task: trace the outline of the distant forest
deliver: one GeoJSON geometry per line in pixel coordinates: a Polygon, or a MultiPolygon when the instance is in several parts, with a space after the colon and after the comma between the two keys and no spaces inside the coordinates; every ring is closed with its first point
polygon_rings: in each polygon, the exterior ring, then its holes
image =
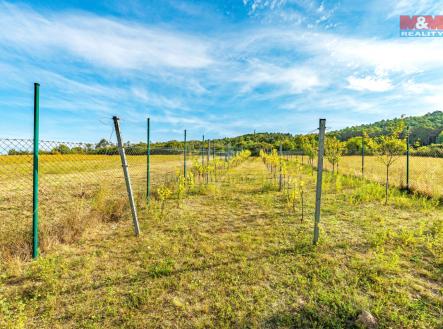
{"type": "Polygon", "coordinates": [[[426,114],[422,116],[414,116],[403,118],[405,119],[398,118],[390,120],[384,120],[376,122],[375,123],[356,126],[346,128],[333,132],[341,141],[346,141],[353,137],[361,136],[363,131],[367,133],[371,137],[375,137],[386,133],[390,126],[400,120],[404,120],[406,127],[409,127],[410,133],[410,144],[424,146],[432,144],[439,144],[443,143],[443,111],[434,111],[436,112],[426,114]]]}
{"type": "MultiPolygon", "coordinates": [[[[369,138],[374,139],[389,132],[390,127],[394,126],[402,119],[406,125],[402,138],[409,132],[412,151],[418,154],[425,154],[429,152],[437,152],[443,155],[443,111],[437,111],[421,116],[415,116],[378,121],[374,123],[350,127],[326,133],[329,136],[333,136],[345,143],[345,154],[358,154],[361,150],[361,142],[363,133],[369,138]]],[[[274,149],[279,149],[281,144],[283,152],[301,152],[306,148],[306,144],[315,144],[316,135],[292,135],[288,133],[269,133],[252,133],[230,138],[215,139],[211,141],[211,150],[215,149],[216,152],[232,152],[236,150],[249,149],[253,155],[257,155],[261,149],[269,150],[274,149]]],[[[86,144],[82,146],[70,147],[64,144],[60,144],[51,149],[43,151],[40,153],[55,154],[83,153],[92,154],[118,154],[116,144],[103,139],[96,144],[86,144]]],[[[151,143],[151,154],[180,154],[183,149],[183,141],[171,140],[173,141],[151,143]]],[[[147,143],[140,143],[126,143],[126,154],[147,154],[147,143]]],[[[187,148],[189,152],[200,152],[208,147],[208,141],[192,140],[187,142],[187,148]]],[[[18,150],[9,150],[9,154],[24,154],[30,152],[18,150]]]]}
{"type": "MultiPolygon", "coordinates": [[[[355,154],[361,151],[361,136],[364,134],[370,138],[374,138],[389,133],[390,128],[396,125],[399,121],[403,120],[405,124],[405,130],[402,137],[405,138],[406,134],[409,133],[410,143],[413,149],[418,152],[424,153],[428,151],[436,151],[443,152],[443,111],[436,111],[422,116],[414,116],[380,121],[370,124],[350,127],[326,133],[329,136],[334,136],[341,141],[346,143],[346,154],[355,154]]],[[[216,150],[237,149],[248,149],[256,156],[260,149],[277,149],[282,145],[282,151],[299,151],[303,150],[307,139],[315,139],[315,135],[292,135],[288,133],[253,133],[231,138],[216,139],[211,141],[213,147],[215,146],[216,150]]],[[[152,148],[173,148],[182,149],[184,144],[180,141],[170,141],[166,142],[158,143],[153,144],[152,148]]],[[[201,141],[190,141],[188,144],[189,149],[199,150],[202,146],[201,141]]],[[[203,147],[207,148],[207,141],[203,147]]]]}

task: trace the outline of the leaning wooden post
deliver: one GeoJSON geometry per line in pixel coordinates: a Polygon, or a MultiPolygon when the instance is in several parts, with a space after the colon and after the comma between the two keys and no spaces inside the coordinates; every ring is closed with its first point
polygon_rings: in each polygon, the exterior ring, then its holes
{"type": "Polygon", "coordinates": [[[119,152],[121,159],[122,165],[128,196],[129,201],[131,209],[133,221],[135,235],[139,237],[140,231],[139,224],[137,216],[136,208],[133,196],[132,188],[129,174],[128,170],[128,166],[121,136],[119,122],[119,118],[115,116],[113,118],[115,130],[117,138],[119,152]]]}
{"type": "Polygon", "coordinates": [[[315,212],[314,233],[313,244],[316,245],[318,241],[319,237],[319,228],[320,216],[321,204],[322,182],[323,163],[324,149],[324,143],[325,133],[326,119],[320,119],[319,135],[318,156],[317,174],[316,191],[316,201],[315,212]]]}

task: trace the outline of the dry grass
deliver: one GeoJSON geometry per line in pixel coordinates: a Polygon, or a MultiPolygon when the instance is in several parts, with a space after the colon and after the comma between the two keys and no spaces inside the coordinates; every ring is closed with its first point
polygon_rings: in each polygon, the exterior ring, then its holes
{"type": "MultiPolygon", "coordinates": [[[[291,328],[295,327],[322,328],[355,327],[355,320],[362,309],[369,310],[377,319],[381,328],[439,328],[442,324],[443,210],[429,200],[392,190],[390,204],[383,206],[383,188],[377,184],[366,183],[347,177],[325,174],[320,243],[315,249],[311,244],[314,180],[310,172],[306,172],[306,220],[300,224],[299,216],[287,208],[284,195],[277,191],[260,159],[251,159],[233,171],[221,181],[188,195],[179,208],[175,200],[167,200],[166,215],[160,215],[158,203],[154,200],[151,209],[140,209],[142,235],[135,239],[129,220],[100,222],[75,243],[54,248],[37,261],[29,263],[11,261],[0,278],[0,326],[16,328],[165,328],[291,328]]],[[[98,209],[109,209],[101,196],[95,194],[90,198],[98,209]]]]}
{"type": "MultiPolygon", "coordinates": [[[[410,185],[411,189],[431,196],[439,197],[443,197],[443,158],[434,158],[410,156],[410,185]]],[[[382,183],[385,183],[385,176],[386,168],[375,156],[365,156],[365,178],[382,183]]],[[[404,187],[406,184],[406,157],[401,157],[395,162],[390,170],[390,179],[393,185],[399,187],[404,187]]],[[[361,156],[346,156],[341,160],[339,170],[343,173],[361,176],[361,156]]]]}
{"type": "MultiPolygon", "coordinates": [[[[79,239],[87,228],[97,225],[98,222],[119,220],[128,214],[125,196],[126,191],[119,156],[71,155],[45,155],[41,157],[39,194],[40,216],[40,250],[44,253],[59,243],[70,243],[79,239]]],[[[2,182],[0,191],[0,260],[9,261],[17,258],[28,260],[31,254],[32,208],[32,186],[30,156],[0,156],[0,178],[2,182]]],[[[156,156],[151,156],[151,177],[153,189],[183,165],[181,156],[156,156]]],[[[129,156],[128,160],[134,190],[138,196],[140,207],[145,203],[146,177],[146,156],[129,156]]]]}
{"type": "MultiPolygon", "coordinates": [[[[410,156],[410,186],[411,190],[429,196],[443,199],[443,158],[438,158],[410,156]]],[[[386,168],[382,162],[375,156],[365,156],[365,162],[364,177],[368,180],[384,184],[386,180],[386,168]]],[[[406,157],[400,157],[394,163],[390,169],[390,184],[395,187],[402,188],[406,186],[406,157]]],[[[339,172],[345,174],[360,177],[362,176],[361,160],[361,156],[358,155],[354,156],[343,156],[340,161],[339,166],[339,172]]],[[[326,170],[332,171],[332,166],[325,158],[324,166],[326,170]]],[[[294,156],[292,160],[297,159],[301,162],[301,156],[294,156]]],[[[307,158],[304,156],[304,163],[307,164],[307,158]]]]}

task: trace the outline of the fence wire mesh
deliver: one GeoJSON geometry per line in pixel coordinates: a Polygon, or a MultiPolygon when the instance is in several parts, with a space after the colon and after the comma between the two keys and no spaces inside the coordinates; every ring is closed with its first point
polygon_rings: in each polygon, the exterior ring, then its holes
{"type": "MultiPolygon", "coordinates": [[[[98,203],[103,202],[103,194],[108,199],[123,200],[126,205],[126,191],[118,148],[115,144],[97,145],[89,143],[51,141],[41,140],[39,144],[39,174],[40,214],[42,226],[52,222],[63,221],[70,217],[75,217],[79,209],[96,207],[98,203]]],[[[0,139],[0,200],[1,232],[8,232],[8,238],[3,240],[4,245],[19,235],[29,236],[32,212],[33,139],[0,139]]],[[[409,158],[409,186],[411,190],[439,198],[443,197],[443,152],[437,150],[433,152],[419,152],[411,151],[409,158]]],[[[191,145],[186,146],[186,164],[187,172],[195,176],[195,184],[205,184],[216,181],[218,176],[226,167],[227,160],[239,152],[233,147],[214,148],[196,147],[191,145]],[[212,174],[206,174],[210,169],[212,174]]],[[[177,183],[177,177],[184,174],[184,149],[179,147],[159,147],[151,144],[150,159],[151,191],[155,193],[157,187],[161,185],[171,186],[177,183]]],[[[386,168],[377,156],[372,154],[342,156],[335,170],[342,174],[360,177],[383,184],[386,178],[386,168]]],[[[146,201],[147,175],[147,145],[142,143],[135,145],[127,143],[125,147],[133,188],[139,205],[146,201]]],[[[406,187],[408,178],[406,155],[397,157],[390,169],[390,186],[406,187]]],[[[296,162],[315,170],[316,158],[305,154],[302,150],[282,151],[280,156],[289,163],[296,162]]],[[[292,189],[295,185],[288,167],[288,172],[283,174],[283,188],[292,189]]],[[[332,171],[333,167],[326,157],[324,163],[325,170],[332,171]]],[[[274,182],[278,179],[279,173],[274,170],[269,180],[274,182]]],[[[129,215],[127,206],[122,206],[129,215]]]]}
{"type": "MultiPolygon", "coordinates": [[[[39,212],[40,222],[43,227],[65,221],[69,218],[75,218],[82,209],[94,209],[100,203],[117,200],[124,204],[125,212],[129,216],[127,204],[125,184],[118,147],[110,142],[103,145],[89,143],[67,142],[39,140],[39,212]]],[[[30,242],[32,210],[33,170],[33,139],[0,139],[0,217],[0,232],[7,232],[0,247],[0,252],[4,251],[3,246],[19,236],[26,236],[26,241],[30,242]]],[[[150,157],[151,194],[159,185],[174,185],[178,177],[184,173],[184,149],[177,147],[157,147],[151,144],[150,157]]],[[[203,147],[196,148],[186,147],[186,169],[195,176],[197,184],[211,182],[224,165],[227,159],[235,154],[235,150],[208,149],[203,147]],[[205,170],[209,169],[208,162],[215,173],[205,180],[205,170]]],[[[142,144],[134,145],[127,143],[125,149],[134,193],[139,206],[146,202],[147,184],[147,146],[142,144]]],[[[30,251],[23,247],[17,249],[30,251]]]]}
{"type": "MultiPolygon", "coordinates": [[[[436,150],[418,151],[411,151],[409,157],[409,171],[408,169],[407,158],[406,154],[395,156],[395,159],[389,169],[389,182],[390,186],[404,189],[409,186],[410,191],[437,198],[443,198],[443,150],[437,149],[436,150]]],[[[386,183],[386,167],[379,156],[370,153],[363,155],[350,155],[346,154],[341,157],[336,168],[329,162],[327,157],[325,157],[324,164],[324,170],[332,172],[334,170],[342,174],[359,177],[382,184],[386,183]]],[[[289,151],[284,153],[284,157],[288,159],[297,159],[300,163],[307,164],[311,164],[311,159],[301,151],[289,151]]],[[[316,161],[312,161],[313,166],[316,161]]]]}

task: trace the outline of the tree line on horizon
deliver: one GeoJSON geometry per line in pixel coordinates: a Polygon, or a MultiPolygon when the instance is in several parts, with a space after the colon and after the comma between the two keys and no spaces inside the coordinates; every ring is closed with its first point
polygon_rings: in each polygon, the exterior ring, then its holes
{"type": "MultiPolygon", "coordinates": [[[[377,145],[382,137],[391,134],[394,127],[402,127],[398,134],[398,139],[406,139],[408,134],[412,153],[425,156],[432,154],[443,156],[443,112],[437,111],[423,116],[418,116],[388,120],[384,120],[370,124],[351,127],[327,133],[327,140],[332,141],[341,149],[343,154],[353,155],[361,154],[363,145],[366,154],[370,155],[376,152],[377,145]]],[[[308,154],[316,151],[317,134],[299,135],[292,135],[288,133],[253,133],[235,137],[216,139],[211,140],[211,150],[218,152],[232,152],[238,150],[249,150],[253,155],[257,156],[261,150],[269,150],[282,148],[283,152],[303,153],[308,154]]],[[[117,145],[103,138],[96,144],[84,144],[70,148],[65,144],[59,144],[51,149],[40,151],[44,154],[118,154],[117,145]]],[[[184,141],[172,140],[171,141],[151,143],[151,154],[179,154],[183,152],[184,141]]],[[[146,142],[134,143],[126,142],[125,147],[127,154],[142,155],[147,153],[147,146],[146,142]]],[[[209,141],[191,140],[186,143],[187,151],[197,153],[207,149],[209,141]]],[[[8,154],[27,154],[30,152],[11,149],[8,154]]]]}

